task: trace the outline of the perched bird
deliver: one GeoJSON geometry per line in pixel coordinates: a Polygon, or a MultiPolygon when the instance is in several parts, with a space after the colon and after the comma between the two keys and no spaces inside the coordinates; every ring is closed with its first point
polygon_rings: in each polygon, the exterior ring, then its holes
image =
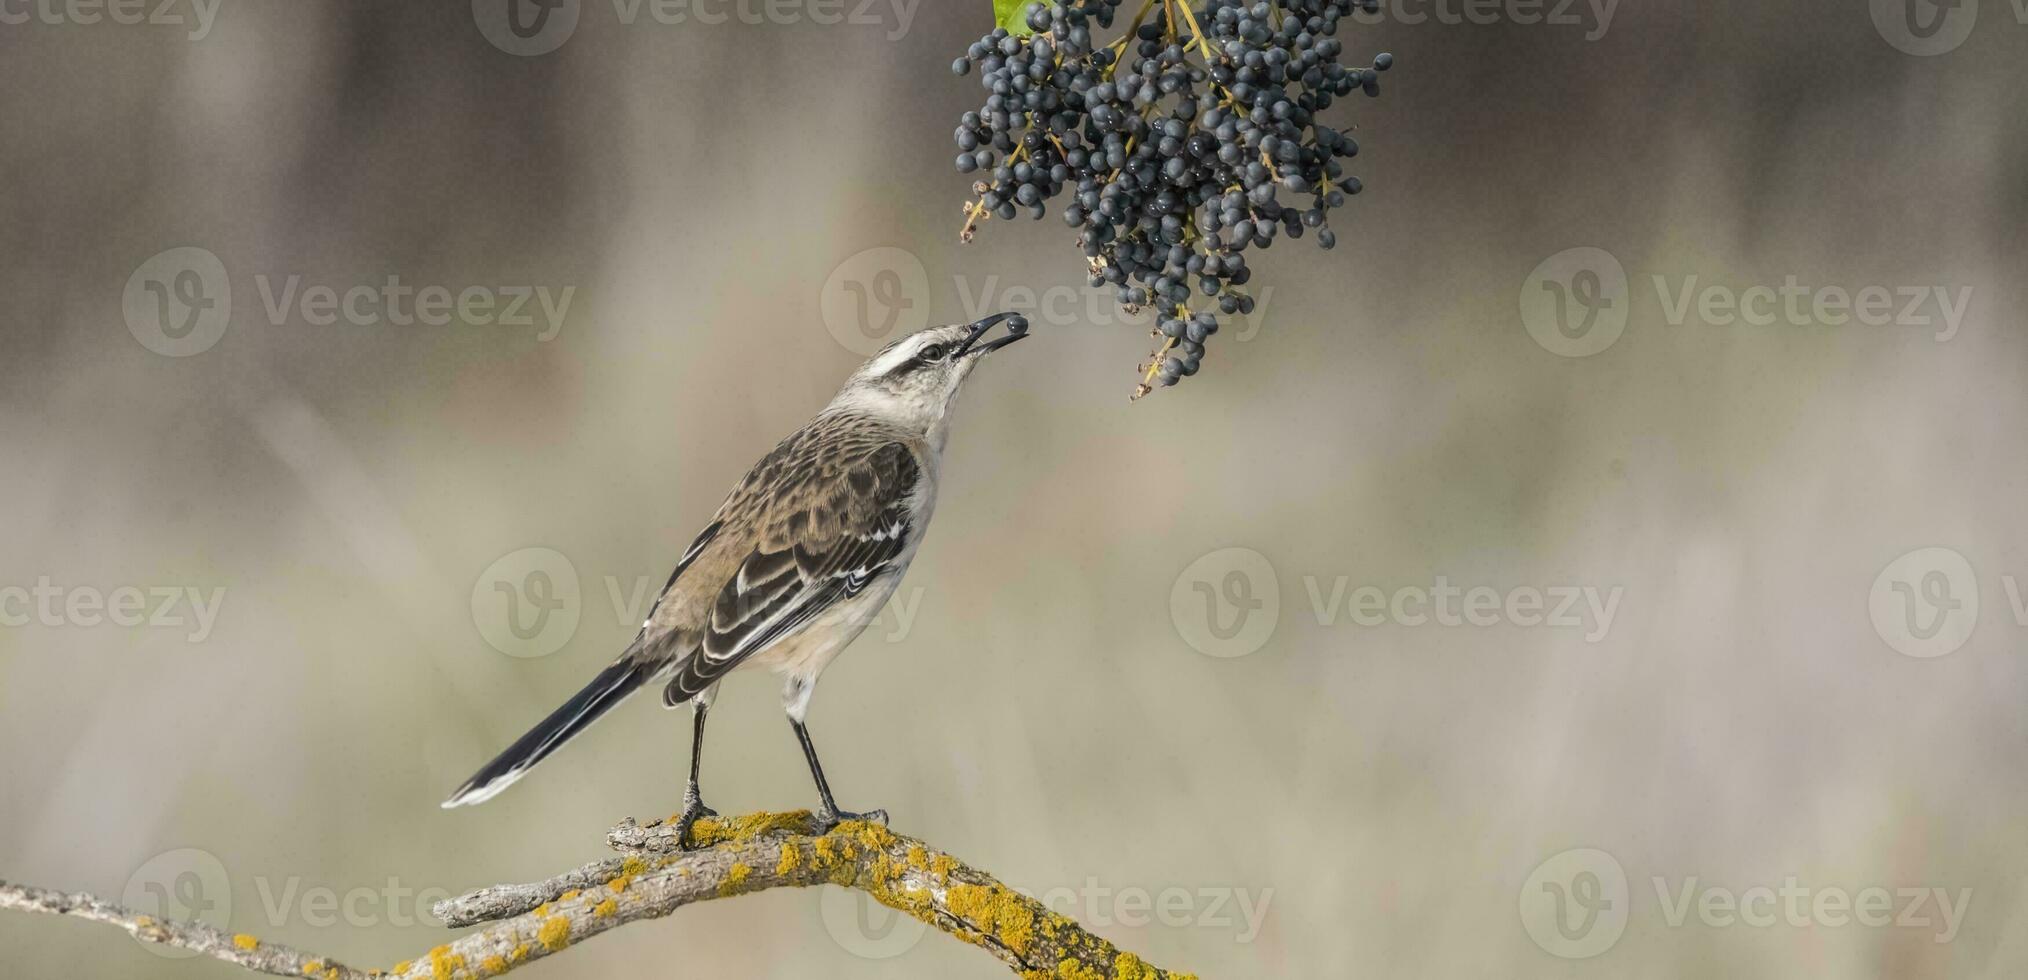
{"type": "Polygon", "coordinates": [[[455,791],[443,805],[447,808],[489,800],[644,684],[662,682],[664,706],[693,705],[691,769],[678,829],[681,841],[698,817],[715,813],[702,803],[698,782],[705,719],[721,679],[743,665],[765,666],[784,677],[783,702],[821,798],[818,820],[827,827],[843,819],[887,818],[883,810],[857,814],[838,809],[804,723],[814,686],[825,666],[859,635],[891,596],[916,553],[932,515],[951,408],[963,383],[986,355],[1025,336],[1026,319],[1004,312],[972,323],[934,327],[901,337],[855,371],[825,409],[754,465],[683,554],[634,640],[609,667],[455,791]],[[1006,335],[984,342],[985,334],[1004,321],[1006,335]]]}

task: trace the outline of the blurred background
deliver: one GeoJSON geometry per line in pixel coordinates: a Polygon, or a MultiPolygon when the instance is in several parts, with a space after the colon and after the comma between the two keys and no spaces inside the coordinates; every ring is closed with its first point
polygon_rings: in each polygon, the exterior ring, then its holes
{"type": "MultiPolygon", "coordinates": [[[[1216,337],[1199,376],[1129,404],[1149,325],[1084,285],[1082,260],[1058,220],[991,222],[964,247],[950,130],[981,93],[946,66],[990,24],[986,3],[567,3],[525,40],[497,2],[150,3],[139,11],[0,3],[1,237],[0,474],[0,878],[93,893],[373,966],[413,957],[447,937],[427,903],[476,885],[536,879],[602,856],[609,825],[679,806],[689,718],[639,698],[486,807],[440,812],[437,801],[622,647],[679,553],[747,465],[821,406],[860,357],[905,328],[1020,309],[1037,335],[973,378],[956,424],[936,528],[890,609],[827,675],[810,718],[840,798],[980,865],[1155,963],[1212,977],[2020,977],[2026,970],[2028,628],[2022,233],[2028,225],[2028,12],[2009,0],[1735,4],[1397,0],[1343,33],[1351,63],[1394,52],[1382,95],[1333,109],[1363,144],[1335,252],[1288,241],[1256,260],[1257,313],[1216,337]]],[[[997,961],[829,888],[705,903],[526,968],[525,976],[999,977],[997,961]]],[[[815,803],[771,677],[730,680],[713,714],[704,795],[726,813],[815,803]]],[[[80,922],[2,915],[0,959],[11,976],[210,978],[236,975],[80,922]]]]}

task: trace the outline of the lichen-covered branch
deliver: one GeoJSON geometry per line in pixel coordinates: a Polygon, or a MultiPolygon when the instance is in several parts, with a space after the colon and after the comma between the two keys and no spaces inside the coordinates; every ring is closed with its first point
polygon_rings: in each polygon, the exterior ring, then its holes
{"type": "Polygon", "coordinates": [[[286,976],[313,976],[351,980],[369,975],[278,944],[262,943],[250,936],[230,935],[206,923],[159,919],[80,893],[70,894],[0,881],[0,908],[71,916],[120,927],[141,940],[191,950],[258,972],[286,976]]]}
{"type": "Polygon", "coordinates": [[[0,882],[0,908],[70,915],[119,926],[144,940],[190,949],[262,973],[333,980],[456,978],[460,980],[497,976],[629,922],[665,916],[687,904],[778,887],[832,884],[864,890],[874,899],[988,951],[1028,980],[1182,980],[1185,976],[1153,967],[940,850],[872,823],[851,821],[822,834],[808,811],[699,820],[692,829],[690,852],[678,849],[673,826],[659,821],[642,827],[629,818],[610,832],[607,843],[622,853],[540,882],[488,887],[439,903],[432,909],[448,926],[489,925],[387,970],[365,970],[199,923],[158,920],[82,894],[71,895],[0,882]]]}

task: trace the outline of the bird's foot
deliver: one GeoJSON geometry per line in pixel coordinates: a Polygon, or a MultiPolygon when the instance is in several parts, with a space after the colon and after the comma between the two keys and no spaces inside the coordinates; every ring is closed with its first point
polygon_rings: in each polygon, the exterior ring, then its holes
{"type": "Polygon", "coordinates": [[[823,807],[816,812],[815,817],[821,832],[827,833],[841,823],[848,821],[862,821],[877,822],[884,827],[888,824],[889,818],[885,809],[875,809],[863,812],[852,812],[823,807]]]}
{"type": "Polygon", "coordinates": [[[686,794],[683,810],[676,821],[676,837],[679,849],[687,851],[698,847],[690,839],[691,830],[698,819],[705,816],[718,816],[718,812],[707,806],[694,794],[686,794]]]}

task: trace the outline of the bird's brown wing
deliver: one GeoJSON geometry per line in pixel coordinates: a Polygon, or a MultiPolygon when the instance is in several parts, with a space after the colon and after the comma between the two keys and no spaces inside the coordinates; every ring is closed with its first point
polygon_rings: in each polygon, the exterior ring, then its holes
{"type": "Polygon", "coordinates": [[[915,453],[903,442],[857,438],[849,431],[807,442],[787,441],[759,465],[721,511],[722,526],[690,571],[679,571],[672,593],[693,604],[716,584],[693,629],[664,693],[665,704],[680,704],[705,690],[748,657],[805,627],[839,602],[859,594],[902,555],[910,538],[914,498],[923,476],[915,453]],[[713,574],[706,574],[704,558],[709,558],[713,574]]]}

